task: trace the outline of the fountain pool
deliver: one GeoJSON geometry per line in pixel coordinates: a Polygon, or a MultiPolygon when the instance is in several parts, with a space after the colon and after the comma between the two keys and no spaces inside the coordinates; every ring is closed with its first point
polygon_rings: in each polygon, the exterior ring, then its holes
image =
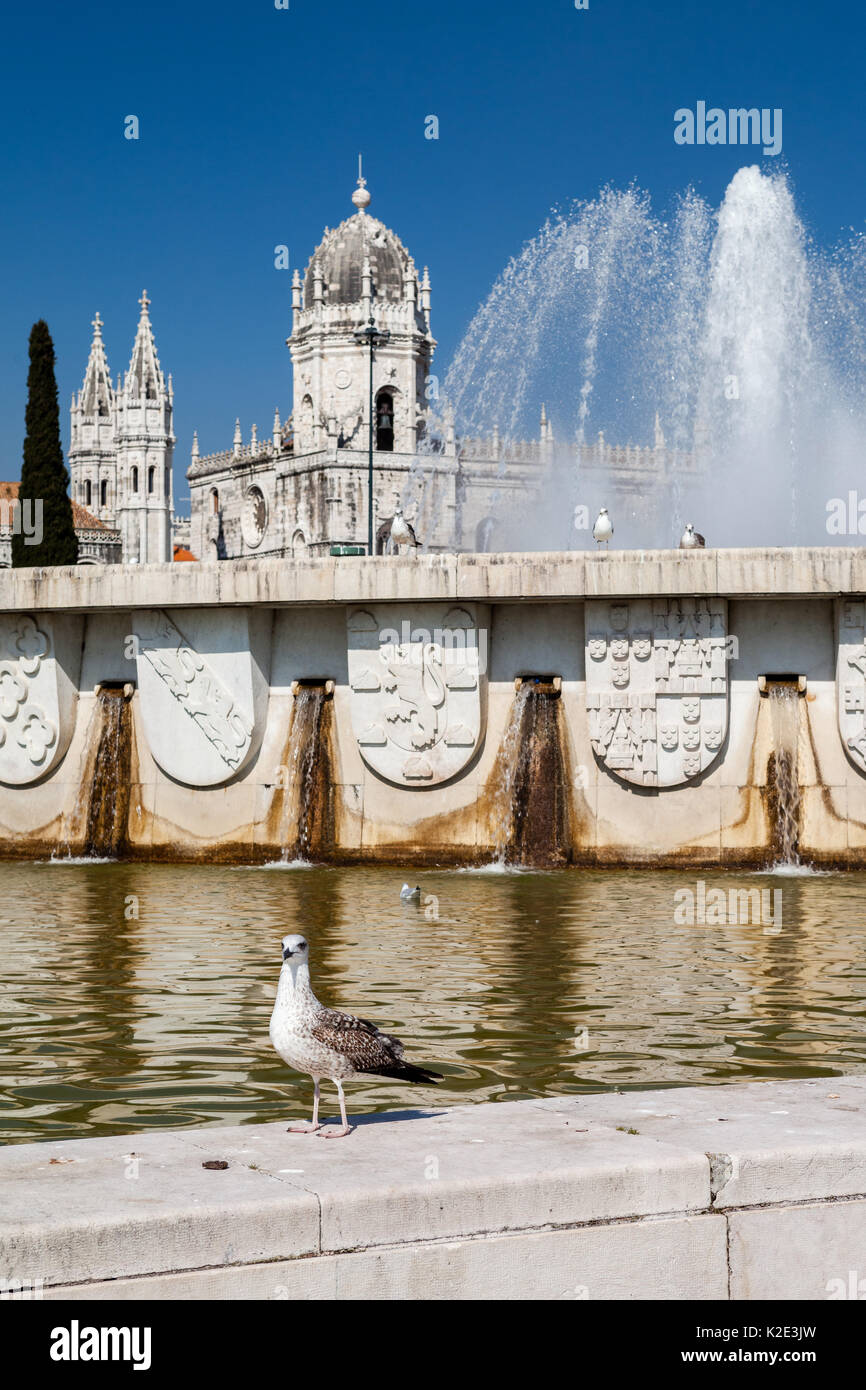
{"type": "Polygon", "coordinates": [[[285,1068],[269,1047],[268,1026],[283,933],[301,930],[311,939],[315,987],[323,1001],[373,1019],[403,1038],[411,1055],[446,1074],[438,1088],[408,1088],[373,1077],[348,1089],[352,1113],[595,1091],[840,1075],[866,1071],[864,874],[702,873],[705,888],[781,890],[781,930],[751,921],[723,927],[677,925],[676,890],[695,887],[695,876],[683,871],[440,871],[409,874],[422,888],[421,906],[400,903],[401,868],[231,867],[58,862],[5,864],[0,929],[0,1139],[9,1142],[275,1120],[307,1113],[311,1085],[285,1068]]]}

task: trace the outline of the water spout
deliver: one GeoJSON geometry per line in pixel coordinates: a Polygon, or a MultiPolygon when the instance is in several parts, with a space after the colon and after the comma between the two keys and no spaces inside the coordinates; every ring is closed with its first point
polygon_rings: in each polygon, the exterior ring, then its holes
{"type": "Polygon", "coordinates": [[[129,702],[132,687],[106,684],[97,688],[95,715],[95,752],[90,779],[83,852],[87,858],[120,858],[127,845],[130,791],[131,735],[131,708],[129,702]]]}
{"type": "Polygon", "coordinates": [[[801,795],[799,781],[799,749],[800,693],[795,681],[773,681],[767,680],[767,692],[770,708],[773,746],[767,769],[768,803],[772,827],[773,866],[798,866],[801,862],[799,851],[801,795]]]}
{"type": "Polygon", "coordinates": [[[284,801],[280,832],[281,860],[286,863],[296,860],[309,861],[320,856],[333,843],[331,767],[329,744],[333,682],[309,682],[295,683],[293,709],[286,756],[284,801]]]}
{"type": "Polygon", "coordinates": [[[560,719],[560,682],[553,677],[520,677],[494,775],[493,796],[494,862],[525,867],[553,867],[566,863],[569,857],[569,825],[566,763],[560,719]]]}

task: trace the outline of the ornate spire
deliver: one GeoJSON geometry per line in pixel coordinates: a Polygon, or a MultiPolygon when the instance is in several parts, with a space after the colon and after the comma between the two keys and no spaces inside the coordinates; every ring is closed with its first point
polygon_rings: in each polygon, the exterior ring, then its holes
{"type": "Polygon", "coordinates": [[[371,195],[366,186],[366,180],[363,176],[362,169],[362,157],[359,153],[359,171],[356,190],[352,193],[352,201],[357,210],[362,214],[369,205],[371,201],[371,195]]]}
{"type": "Polygon", "coordinates": [[[128,399],[160,399],[166,394],[166,385],[156,351],[152,328],[148,312],[150,301],[144,290],[139,301],[141,312],[129,370],[125,378],[124,393],[128,399]]]}
{"type": "Polygon", "coordinates": [[[100,314],[97,312],[92,322],[94,333],[87,367],[82,390],[79,399],[79,405],[84,415],[89,417],[110,415],[113,404],[113,393],[110,374],[101,332],[102,322],[100,314]]]}
{"type": "Polygon", "coordinates": [[[194,432],[191,454],[191,458],[193,462],[199,459],[199,445],[197,431],[194,432]]]}

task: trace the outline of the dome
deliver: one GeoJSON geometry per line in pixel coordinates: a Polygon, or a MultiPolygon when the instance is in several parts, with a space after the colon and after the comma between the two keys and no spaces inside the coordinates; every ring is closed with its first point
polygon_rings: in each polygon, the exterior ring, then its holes
{"type": "Polygon", "coordinates": [[[412,264],[410,256],[396,235],[364,210],[369,200],[369,192],[360,184],[352,199],[361,209],[333,230],[326,229],[325,236],[311,258],[306,271],[304,286],[304,305],[308,308],[313,304],[313,270],[317,264],[321,273],[323,301],[327,303],[351,304],[360,303],[362,296],[362,273],[365,256],[369,259],[374,299],[398,303],[403,297],[404,271],[412,264]]]}

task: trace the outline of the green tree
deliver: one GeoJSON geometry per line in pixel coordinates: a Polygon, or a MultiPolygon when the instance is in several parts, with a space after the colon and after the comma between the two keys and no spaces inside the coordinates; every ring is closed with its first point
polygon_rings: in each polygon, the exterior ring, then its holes
{"type": "Polygon", "coordinates": [[[78,551],[71,501],[68,493],[69,475],[64,463],[60,433],[58,396],[55,374],[55,351],[47,324],[41,319],[32,328],[29,344],[28,400],[26,410],[26,429],[19,495],[19,526],[12,538],[12,567],[71,565],[77,563],[78,551]]]}

